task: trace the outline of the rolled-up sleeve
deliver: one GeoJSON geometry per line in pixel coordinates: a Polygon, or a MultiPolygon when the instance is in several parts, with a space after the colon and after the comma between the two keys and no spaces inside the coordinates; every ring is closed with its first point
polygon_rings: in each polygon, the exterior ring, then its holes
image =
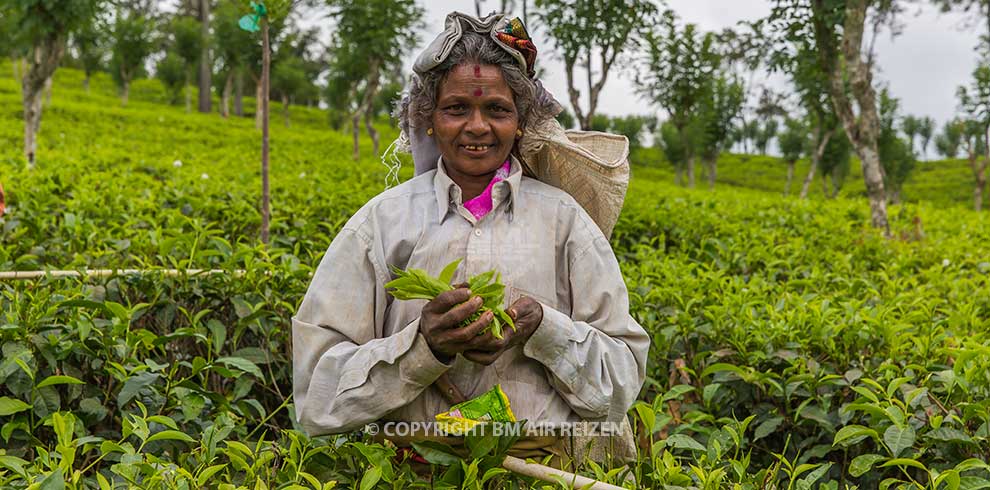
{"type": "Polygon", "coordinates": [[[644,383],[650,339],[647,333],[630,315],[628,295],[617,261],[606,238],[599,236],[571,258],[569,280],[572,299],[572,311],[570,316],[543,303],[543,320],[524,346],[523,353],[544,365],[550,373],[550,383],[578,415],[588,419],[621,420],[631,406],[644,383]]]}
{"type": "Polygon", "coordinates": [[[316,272],[304,299],[292,321],[293,355],[293,394],[298,421],[310,435],[345,432],[379,419],[387,413],[412,401],[450,367],[436,359],[419,330],[418,318],[390,336],[382,337],[385,303],[383,281],[385,271],[374,259],[369,239],[357,230],[345,228],[335,237],[316,272]]]}

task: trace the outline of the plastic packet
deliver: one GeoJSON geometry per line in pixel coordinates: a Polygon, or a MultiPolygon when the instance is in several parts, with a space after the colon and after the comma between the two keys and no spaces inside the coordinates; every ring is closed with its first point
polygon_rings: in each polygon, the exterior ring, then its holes
{"type": "Polygon", "coordinates": [[[516,418],[513,413],[507,396],[501,389],[498,383],[491,390],[477,397],[467,401],[453,405],[449,411],[438,414],[435,417],[442,430],[452,435],[462,435],[480,424],[487,422],[515,422],[516,418]]]}

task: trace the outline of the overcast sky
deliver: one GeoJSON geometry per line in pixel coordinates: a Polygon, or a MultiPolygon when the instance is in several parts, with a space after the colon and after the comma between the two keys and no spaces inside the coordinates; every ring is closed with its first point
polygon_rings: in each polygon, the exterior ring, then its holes
{"type": "MultiPolygon", "coordinates": [[[[967,84],[977,60],[975,49],[979,38],[976,26],[964,29],[964,17],[958,14],[942,14],[924,2],[915,5],[900,19],[904,27],[900,35],[891,40],[889,33],[881,34],[876,47],[879,71],[875,76],[876,81],[888,84],[893,95],[901,100],[901,113],[933,117],[940,125],[955,114],[957,107],[955,93],[957,86],[967,84]]],[[[667,4],[685,22],[697,23],[703,30],[720,30],[743,20],[753,20],[768,15],[771,3],[767,0],[668,0],[667,4]]],[[[615,115],[650,112],[648,104],[634,95],[630,74],[619,72],[606,83],[600,102],[599,112],[615,115]]],[[[545,69],[544,84],[567,106],[566,86],[561,62],[552,59],[552,44],[538,28],[532,36],[540,52],[539,63],[545,69]]],[[[429,42],[442,28],[444,18],[449,11],[456,10],[474,14],[474,0],[429,0],[422,3],[426,6],[428,27],[421,37],[422,44],[429,42]]],[[[779,90],[787,90],[786,80],[779,77],[768,80],[759,76],[756,81],[764,81],[779,90]]],[[[499,0],[483,1],[483,12],[498,7],[499,0]]]]}

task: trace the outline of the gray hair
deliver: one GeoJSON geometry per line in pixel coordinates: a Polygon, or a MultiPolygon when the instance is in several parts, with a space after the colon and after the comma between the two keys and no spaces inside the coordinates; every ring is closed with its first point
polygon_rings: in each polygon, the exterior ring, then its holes
{"type": "Polygon", "coordinates": [[[408,136],[412,128],[428,127],[436,107],[440,88],[452,69],[458,66],[469,63],[498,66],[503,77],[513,94],[519,121],[519,129],[525,129],[529,123],[538,123],[554,117],[561,111],[561,107],[539,82],[528,77],[515,59],[491,38],[475,32],[464,32],[445,60],[439,65],[421,76],[414,74],[408,91],[397,104],[392,116],[399,120],[399,127],[408,136]]]}

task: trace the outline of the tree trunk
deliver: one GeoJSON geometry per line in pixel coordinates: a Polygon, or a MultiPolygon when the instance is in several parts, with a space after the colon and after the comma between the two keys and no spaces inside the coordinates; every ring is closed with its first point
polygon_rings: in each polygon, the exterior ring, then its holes
{"type": "Polygon", "coordinates": [[[576,61],[574,58],[565,58],[565,72],[569,98],[572,107],[574,111],[574,115],[580,126],[581,130],[587,131],[591,129],[590,124],[590,118],[585,115],[581,110],[579,100],[580,94],[575,87],[573,74],[576,61]]]}
{"type": "Polygon", "coordinates": [[[372,64],[365,90],[361,111],[364,115],[366,129],[373,143],[373,155],[377,156],[379,151],[379,137],[377,132],[372,125],[372,115],[374,99],[378,91],[380,79],[380,62],[376,59],[372,64]]]}
{"type": "Polygon", "coordinates": [[[717,157],[712,157],[705,160],[706,165],[708,185],[709,185],[709,190],[714,190],[716,181],[717,167],[717,157]]]}
{"type": "Polygon", "coordinates": [[[192,108],[191,85],[191,76],[190,72],[191,68],[187,67],[186,70],[184,87],[185,97],[186,113],[191,113],[192,108]]]}
{"type": "Polygon", "coordinates": [[[236,68],[236,71],[234,79],[234,114],[240,117],[244,116],[243,107],[243,74],[241,68],[236,68]]]}
{"type": "Polygon", "coordinates": [[[20,71],[21,63],[21,59],[16,57],[11,58],[12,67],[12,71],[14,79],[18,84],[22,84],[22,80],[20,71]]]}
{"type": "Polygon", "coordinates": [[[366,111],[364,117],[366,130],[372,140],[373,146],[373,155],[379,155],[379,150],[380,142],[379,135],[376,129],[373,127],[371,113],[370,111],[366,111]]]}
{"type": "Polygon", "coordinates": [[[681,165],[675,165],[675,181],[676,185],[680,186],[684,186],[684,167],[681,165]]]}
{"type": "Polygon", "coordinates": [[[130,79],[123,79],[122,93],[121,91],[122,106],[126,107],[128,103],[129,99],[130,79]]]}
{"type": "Polygon", "coordinates": [[[981,162],[976,152],[971,149],[968,152],[970,166],[974,176],[974,210],[978,212],[982,210],[983,195],[987,182],[985,171],[988,163],[990,159],[986,158],[981,162]]]}
{"type": "Polygon", "coordinates": [[[974,193],[974,210],[978,212],[982,211],[983,194],[986,187],[986,180],[981,169],[981,173],[977,177],[975,182],[974,193]]]}
{"type": "Polygon", "coordinates": [[[24,152],[29,168],[33,168],[36,160],[37,146],[37,137],[40,127],[43,89],[51,79],[65,50],[64,36],[53,34],[43,38],[36,42],[32,49],[29,66],[22,79],[22,96],[24,125],[24,152]]]}
{"type": "Polygon", "coordinates": [[[49,77],[45,82],[43,87],[44,99],[44,105],[50,107],[53,88],[53,78],[49,77]]]}
{"type": "Polygon", "coordinates": [[[228,118],[230,114],[230,105],[233,82],[233,72],[228,70],[226,77],[222,95],[221,112],[222,117],[228,118]]]}
{"type": "Polygon", "coordinates": [[[821,184],[822,184],[823,198],[829,199],[831,194],[829,190],[829,180],[832,176],[830,174],[822,175],[821,184]]]}
{"type": "Polygon", "coordinates": [[[695,168],[697,160],[697,156],[692,155],[688,158],[687,165],[687,171],[688,187],[693,189],[695,186],[695,168]]]}
{"type": "Polygon", "coordinates": [[[290,115],[289,108],[290,102],[289,98],[286,94],[282,94],[283,114],[285,128],[290,128],[290,115]]]}
{"type": "Polygon", "coordinates": [[[352,155],[354,161],[358,161],[360,156],[359,151],[359,134],[360,112],[356,110],[352,117],[352,125],[353,147],[353,151],[352,155]]]}
{"type": "Polygon", "coordinates": [[[785,185],[784,196],[789,195],[794,175],[796,162],[794,161],[787,161],[787,179],[785,185]]]}
{"type": "Polygon", "coordinates": [[[877,147],[877,139],[879,131],[879,119],[876,104],[875,90],[872,86],[872,64],[863,58],[863,35],[869,0],[849,0],[845,2],[844,23],[842,27],[841,46],[836,45],[831,20],[828,16],[825,0],[812,0],[813,26],[819,53],[819,63],[828,77],[828,91],[836,113],[860,159],[871,211],[871,222],[874,227],[882,229],[885,236],[891,236],[887,218],[886,197],[877,147]],[[847,86],[851,92],[859,110],[858,115],[854,112],[852,102],[847,94],[847,86]]]}
{"type": "Polygon", "coordinates": [[[261,92],[259,99],[261,103],[262,125],[262,163],[261,175],[262,179],[262,208],[261,239],[266,246],[269,242],[270,212],[269,160],[269,119],[268,115],[269,105],[268,101],[269,93],[270,59],[269,26],[267,17],[262,19],[262,29],[263,53],[261,81],[259,85],[261,92]]]}
{"type": "Polygon", "coordinates": [[[90,92],[90,83],[91,75],[89,71],[85,72],[83,83],[84,90],[88,95],[90,92]]]}
{"type": "Polygon", "coordinates": [[[810,167],[808,172],[803,182],[802,188],[798,198],[802,199],[806,199],[807,198],[810,186],[811,183],[817,170],[819,159],[813,156],[810,162],[810,167]]]}
{"type": "Polygon", "coordinates": [[[262,106],[263,104],[262,99],[265,98],[267,99],[268,94],[264,93],[263,84],[263,77],[257,80],[256,87],[256,104],[255,121],[257,130],[262,128],[262,106]]]}
{"type": "Polygon", "coordinates": [[[201,23],[201,35],[202,45],[200,57],[199,72],[199,112],[204,113],[211,113],[212,61],[210,55],[210,0],[199,0],[199,19],[201,23]]]}

